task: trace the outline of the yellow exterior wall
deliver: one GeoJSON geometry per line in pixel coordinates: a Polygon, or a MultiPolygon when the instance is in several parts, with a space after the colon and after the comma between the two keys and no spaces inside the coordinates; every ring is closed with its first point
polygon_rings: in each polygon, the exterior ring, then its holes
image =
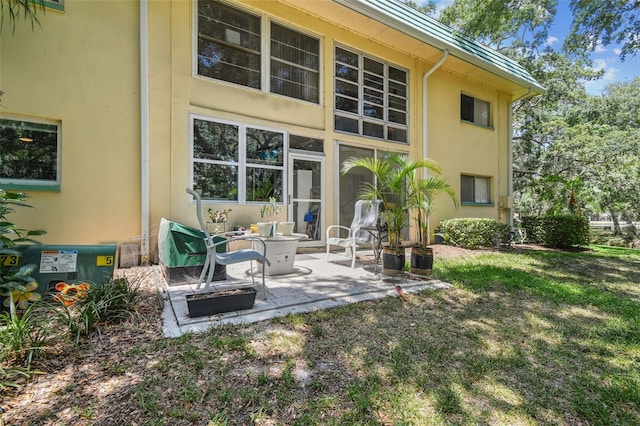
{"type": "Polygon", "coordinates": [[[61,123],[61,187],[59,192],[27,191],[34,209],[20,209],[9,217],[21,227],[45,229],[48,234],[38,239],[42,242],[60,244],[92,244],[127,240],[140,234],[139,61],[139,3],[134,0],[106,1],[64,0],[64,13],[48,9],[45,14],[39,13],[42,29],[37,26],[32,30],[28,21],[18,20],[14,36],[7,21],[0,35],[0,90],[4,91],[0,113],[3,118],[29,118],[53,120],[61,123]]]}
{"type": "MultiPolygon", "coordinates": [[[[269,127],[325,140],[325,225],[333,224],[337,203],[334,193],[339,169],[336,150],[337,142],[408,153],[414,158],[422,156],[423,75],[443,56],[442,52],[330,1],[276,0],[229,0],[234,4],[321,39],[321,100],[317,105],[194,75],[195,36],[195,0],[148,0],[150,233],[155,238],[161,217],[196,226],[195,207],[184,189],[191,186],[189,114],[269,127]],[[409,144],[398,144],[333,131],[333,50],[336,43],[409,70],[409,144]]],[[[65,0],[65,13],[50,11],[42,18],[42,30],[19,21],[15,36],[6,30],[0,35],[0,89],[6,92],[0,114],[57,120],[62,123],[62,164],[60,192],[29,191],[35,209],[20,213],[20,227],[47,229],[43,242],[74,244],[127,241],[141,233],[140,148],[140,3],[136,0],[65,0]]],[[[508,192],[508,111],[515,84],[501,81],[494,75],[451,57],[428,79],[428,156],[436,160],[459,196],[461,172],[492,177],[493,207],[462,206],[456,211],[449,199],[440,198],[432,222],[449,217],[490,217],[506,221],[506,211],[498,208],[499,197],[508,192]],[[460,93],[491,102],[492,129],[460,122],[460,93]]],[[[232,205],[231,225],[247,225],[259,219],[259,206],[232,205]]],[[[230,207],[208,203],[202,210],[230,207]]]]}
{"type": "MultiPolygon", "coordinates": [[[[196,225],[195,209],[184,189],[189,186],[190,166],[189,114],[272,127],[298,134],[324,139],[326,159],[325,205],[327,225],[334,223],[335,200],[334,193],[339,166],[336,160],[336,142],[340,142],[392,151],[409,152],[414,159],[422,156],[422,75],[442,57],[442,51],[423,45],[418,53],[407,52],[406,46],[415,46],[415,40],[393,31],[386,32],[388,39],[378,39],[365,36],[372,26],[378,25],[332,2],[272,1],[230,1],[234,5],[321,38],[321,63],[322,91],[320,106],[294,100],[261,91],[193,75],[195,20],[194,2],[172,2],[171,24],[162,25],[171,28],[171,86],[171,113],[167,114],[164,106],[151,106],[162,111],[152,122],[171,116],[172,134],[151,142],[163,146],[170,145],[171,175],[170,207],[164,206],[162,214],[180,222],[196,225]],[[410,144],[392,143],[333,131],[333,48],[336,43],[408,69],[410,81],[410,144]],[[350,23],[350,27],[327,20],[336,18],[350,23]]],[[[499,196],[508,194],[508,108],[511,95],[478,83],[484,71],[476,70],[473,80],[464,77],[468,67],[457,72],[455,60],[449,60],[430,77],[428,85],[428,156],[438,161],[447,179],[459,194],[461,172],[492,177],[493,207],[464,206],[455,211],[452,203],[444,197],[440,200],[433,216],[434,224],[443,218],[469,216],[506,220],[506,212],[498,209],[499,196]],[[487,129],[460,121],[460,96],[461,92],[490,102],[493,128],[487,129]]],[[[231,218],[231,225],[247,225],[260,219],[257,206],[235,205],[231,218]]],[[[167,43],[151,37],[150,52],[167,43]]],[[[221,204],[204,204],[202,211],[226,208],[221,204]]],[[[161,62],[150,65],[150,69],[164,69],[167,65],[161,62]]],[[[158,224],[160,215],[152,213],[152,224],[158,224]]],[[[163,33],[164,39],[169,39],[169,33],[163,33]]]]}

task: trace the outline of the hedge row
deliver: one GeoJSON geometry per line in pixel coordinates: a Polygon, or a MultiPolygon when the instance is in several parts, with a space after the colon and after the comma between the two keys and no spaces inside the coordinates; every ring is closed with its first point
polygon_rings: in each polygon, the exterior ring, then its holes
{"type": "Polygon", "coordinates": [[[508,225],[499,222],[493,219],[479,218],[457,218],[455,219],[450,219],[440,222],[437,232],[441,235],[447,244],[468,248],[489,247],[509,240],[509,234],[510,230],[508,225]]]}
{"type": "Polygon", "coordinates": [[[589,223],[586,217],[579,215],[552,215],[548,216],[527,216],[523,217],[521,223],[526,232],[528,242],[545,245],[550,247],[565,248],[585,246],[589,244],[590,239],[589,230],[589,223]]]}

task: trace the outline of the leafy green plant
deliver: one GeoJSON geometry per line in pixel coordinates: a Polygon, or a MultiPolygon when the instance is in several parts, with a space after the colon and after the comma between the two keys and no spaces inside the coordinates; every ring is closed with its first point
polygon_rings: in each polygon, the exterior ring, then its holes
{"type": "Polygon", "coordinates": [[[70,303],[70,299],[55,296],[54,300],[62,301],[59,318],[74,337],[77,344],[81,337],[89,335],[94,331],[99,330],[100,324],[117,324],[125,321],[136,315],[136,306],[140,295],[136,284],[131,282],[126,278],[112,279],[102,285],[91,285],[85,293],[80,294],[70,303]]]}
{"type": "Polygon", "coordinates": [[[587,218],[581,215],[552,215],[548,216],[526,216],[522,218],[522,226],[526,231],[528,240],[534,243],[546,245],[550,247],[565,248],[588,245],[590,237],[589,230],[589,224],[587,218]]]}
{"type": "Polygon", "coordinates": [[[359,190],[358,196],[362,200],[373,202],[381,199],[383,206],[382,215],[388,227],[390,245],[392,249],[399,249],[401,242],[401,232],[409,226],[408,213],[411,197],[411,188],[410,183],[417,170],[425,168],[437,170],[435,163],[429,159],[424,159],[414,162],[406,155],[389,154],[388,158],[349,158],[342,163],[342,173],[346,175],[352,168],[361,167],[367,169],[375,176],[377,182],[365,182],[359,190]]]}
{"type": "Polygon", "coordinates": [[[0,314],[0,362],[11,360],[25,365],[29,369],[33,360],[43,351],[48,347],[50,342],[53,337],[53,332],[50,326],[50,319],[47,314],[48,310],[39,310],[39,304],[32,304],[20,315],[12,315],[6,312],[0,314]]]}
{"type": "Polygon", "coordinates": [[[467,248],[489,247],[494,245],[495,241],[508,241],[509,237],[509,226],[499,222],[494,219],[482,218],[458,218],[441,221],[438,227],[438,232],[443,236],[445,241],[449,244],[467,248]]]}
{"type": "Polygon", "coordinates": [[[434,161],[431,165],[426,167],[437,175],[423,177],[417,176],[413,171],[410,181],[410,196],[408,202],[410,207],[416,210],[416,221],[418,232],[418,243],[420,247],[425,248],[429,245],[430,241],[429,217],[435,207],[435,200],[441,194],[445,194],[449,196],[457,209],[458,205],[455,190],[440,176],[441,171],[434,161]]]}
{"type": "Polygon", "coordinates": [[[267,221],[271,221],[273,217],[278,215],[281,211],[281,207],[278,203],[276,197],[269,197],[269,203],[262,206],[260,211],[261,219],[266,217],[267,221]]]}
{"type": "Polygon", "coordinates": [[[0,294],[7,294],[10,299],[10,308],[13,316],[15,313],[15,307],[12,297],[12,292],[18,291],[22,292],[26,291],[25,286],[34,281],[30,274],[35,270],[35,265],[24,265],[20,266],[18,261],[20,253],[14,249],[19,244],[38,244],[38,242],[30,237],[46,234],[44,230],[27,230],[19,228],[7,218],[7,215],[15,212],[15,207],[22,207],[31,208],[31,206],[23,201],[27,198],[26,194],[19,192],[6,192],[0,188],[0,294]]]}

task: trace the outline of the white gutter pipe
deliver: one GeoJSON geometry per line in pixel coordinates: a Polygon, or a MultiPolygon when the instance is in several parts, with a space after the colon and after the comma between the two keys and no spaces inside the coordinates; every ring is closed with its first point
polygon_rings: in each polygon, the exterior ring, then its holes
{"type": "MultiPolygon", "coordinates": [[[[434,72],[445,62],[449,55],[449,51],[445,48],[442,58],[423,75],[422,84],[423,87],[422,102],[423,113],[422,118],[422,132],[423,130],[422,146],[423,150],[422,157],[424,159],[428,158],[428,89],[427,81],[430,76],[434,72]]],[[[426,168],[423,172],[425,177],[429,174],[426,168]]],[[[430,238],[430,231],[429,231],[427,237],[428,242],[430,238]]],[[[431,230],[430,226],[427,222],[427,230],[431,230]]]]}
{"type": "Polygon", "coordinates": [[[422,157],[426,159],[428,156],[428,112],[427,114],[428,104],[427,100],[428,94],[427,81],[431,74],[437,70],[445,61],[449,55],[449,52],[446,48],[443,52],[443,57],[423,75],[422,83],[423,89],[422,103],[423,111],[422,129],[423,131],[423,150],[422,157]]]}
{"type": "Polygon", "coordinates": [[[140,134],[141,142],[141,240],[140,244],[141,264],[149,264],[149,210],[150,199],[149,170],[149,97],[148,74],[148,0],[140,0],[140,102],[141,132],[140,134]]]}
{"type": "MultiPolygon", "coordinates": [[[[508,131],[509,135],[508,150],[508,196],[513,197],[513,105],[517,102],[530,96],[533,90],[532,90],[531,86],[526,93],[518,98],[517,98],[509,103],[508,120],[508,131]]],[[[514,220],[513,215],[514,211],[513,207],[506,206],[508,210],[509,224],[510,228],[513,229],[513,224],[514,220]]]]}

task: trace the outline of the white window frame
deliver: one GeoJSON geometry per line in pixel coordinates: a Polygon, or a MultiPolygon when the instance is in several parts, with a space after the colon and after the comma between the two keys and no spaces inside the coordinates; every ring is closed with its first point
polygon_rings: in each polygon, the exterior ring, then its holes
{"type": "MultiPolygon", "coordinates": [[[[323,80],[322,76],[323,72],[323,39],[320,35],[271,17],[264,13],[249,9],[230,2],[217,0],[222,4],[248,14],[258,17],[260,21],[261,48],[260,55],[261,65],[260,69],[261,73],[260,85],[259,89],[254,88],[244,85],[217,79],[204,75],[198,74],[198,38],[199,34],[198,21],[198,4],[199,0],[193,1],[193,18],[192,75],[197,78],[215,81],[222,84],[226,84],[251,90],[258,91],[289,100],[303,102],[307,104],[318,105],[322,106],[323,80]],[[298,98],[271,92],[271,72],[270,72],[272,56],[271,55],[271,24],[274,23],[305,36],[317,39],[318,43],[318,98],[317,102],[304,100],[298,98]]],[[[302,68],[300,65],[295,66],[302,68]]]]}
{"type": "Polygon", "coordinates": [[[487,128],[492,128],[492,124],[491,103],[489,102],[461,92],[460,97],[460,118],[462,122],[475,124],[475,125],[487,128]],[[473,99],[473,116],[474,116],[472,120],[464,118],[462,110],[463,96],[468,98],[473,99]],[[483,116],[483,112],[481,107],[486,107],[486,120],[483,116]]]}
{"type": "MultiPolygon", "coordinates": [[[[409,133],[410,123],[410,73],[409,69],[352,48],[336,42],[333,47],[332,54],[333,70],[332,79],[334,87],[332,97],[334,108],[334,131],[347,134],[357,134],[335,128],[335,121],[337,117],[341,117],[359,122],[357,135],[368,138],[407,145],[409,144],[410,137],[409,133]],[[337,61],[335,57],[337,47],[358,56],[358,100],[358,114],[340,110],[336,106],[336,81],[343,81],[348,84],[354,84],[354,82],[347,80],[343,80],[336,76],[335,71],[337,61]],[[365,58],[380,63],[384,66],[383,85],[383,104],[384,118],[380,119],[369,117],[364,114],[365,96],[364,92],[365,88],[364,79],[365,66],[364,65],[365,58]],[[390,78],[389,71],[389,66],[406,73],[406,94],[404,97],[406,103],[406,107],[404,111],[391,107],[388,100],[390,95],[395,97],[402,98],[396,94],[390,93],[389,86],[390,80],[395,81],[390,78]],[[364,121],[383,126],[383,137],[379,138],[375,136],[364,134],[364,121]],[[406,141],[400,141],[388,138],[390,128],[396,128],[404,131],[406,135],[406,141]],[[406,124],[397,123],[389,120],[389,111],[399,111],[404,113],[406,117],[406,124]]],[[[346,99],[348,96],[340,95],[346,99]]]]}
{"type": "MultiPolygon", "coordinates": [[[[36,119],[14,116],[8,117],[0,116],[0,119],[25,123],[30,123],[56,126],[57,130],[56,145],[56,180],[32,179],[8,178],[0,177],[0,184],[7,189],[26,189],[59,190],[61,179],[61,153],[62,127],[61,122],[56,121],[36,119]]],[[[35,143],[33,142],[24,142],[27,143],[35,143]]]]}
{"type": "Polygon", "coordinates": [[[247,200],[246,194],[247,172],[247,168],[262,168],[282,171],[282,183],[281,192],[283,199],[278,203],[284,203],[286,200],[287,178],[288,145],[289,133],[282,129],[273,128],[235,121],[224,120],[212,117],[194,114],[189,114],[190,165],[190,185],[193,189],[194,175],[194,163],[202,163],[238,166],[238,197],[237,201],[231,200],[209,199],[202,197],[202,203],[231,204],[244,204],[248,205],[263,204],[265,201],[259,201],[247,200]],[[205,160],[194,157],[194,126],[195,120],[200,120],[238,127],[238,161],[205,160]],[[246,131],[247,128],[268,131],[283,134],[283,157],[281,166],[267,165],[260,165],[247,163],[246,156],[246,142],[247,144],[246,131]]]}
{"type": "Polygon", "coordinates": [[[492,178],[488,176],[483,176],[468,174],[461,174],[461,186],[460,188],[461,204],[464,205],[493,206],[492,195],[492,178]],[[465,191],[463,191],[463,178],[473,178],[473,200],[463,200],[462,198],[465,191]],[[479,198],[478,190],[478,186],[480,181],[485,183],[487,192],[487,200],[485,201],[479,198]]]}

